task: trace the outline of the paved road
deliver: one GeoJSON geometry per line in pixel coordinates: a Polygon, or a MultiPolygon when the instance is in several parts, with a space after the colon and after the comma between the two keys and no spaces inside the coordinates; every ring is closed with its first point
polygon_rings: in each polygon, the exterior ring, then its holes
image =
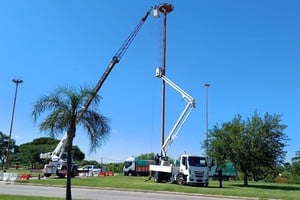
{"type": "MultiPolygon", "coordinates": [[[[77,187],[72,187],[72,195],[73,199],[98,200],[142,200],[140,199],[147,200],[153,199],[162,200],[220,200],[239,199],[243,198],[229,198],[217,197],[194,195],[186,195],[170,193],[141,192],[129,191],[122,191],[105,189],[101,189],[77,187]]],[[[14,183],[8,183],[0,180],[0,194],[10,194],[30,196],[60,197],[63,198],[65,197],[65,188],[61,187],[38,186],[32,185],[22,185],[14,183]]]]}

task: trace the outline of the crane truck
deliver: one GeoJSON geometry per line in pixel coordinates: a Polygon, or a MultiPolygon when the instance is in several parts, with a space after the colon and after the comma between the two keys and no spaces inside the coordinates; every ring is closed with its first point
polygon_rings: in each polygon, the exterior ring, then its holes
{"type": "MultiPolygon", "coordinates": [[[[51,161],[47,164],[45,164],[43,169],[43,173],[45,177],[49,177],[52,175],[57,175],[57,176],[62,178],[66,176],[67,172],[67,154],[65,151],[66,144],[67,140],[67,133],[65,133],[62,139],[61,139],[56,147],[53,152],[43,153],[40,154],[40,158],[43,159],[50,159],[51,161]]],[[[72,176],[76,176],[77,174],[77,168],[78,168],[77,164],[73,161],[72,162],[72,167],[71,172],[72,176]]]]}
{"type": "MultiPolygon", "coordinates": [[[[102,75],[99,80],[95,87],[93,88],[92,95],[88,98],[78,116],[77,121],[81,118],[88,108],[95,96],[98,92],[115,65],[119,62],[131,44],[149,15],[152,9],[152,6],[141,19],[121,46],[115,55],[113,56],[111,61],[102,75]]],[[[65,149],[67,142],[67,132],[65,134],[58,144],[53,152],[43,153],[39,154],[41,159],[50,159],[51,161],[47,164],[44,165],[43,172],[44,176],[48,177],[52,175],[56,175],[60,177],[65,177],[67,173],[67,152],[66,154],[65,149]]],[[[72,172],[72,176],[76,176],[78,166],[72,160],[72,164],[71,168],[72,172]]]]}
{"type": "Polygon", "coordinates": [[[173,127],[170,132],[167,138],[164,142],[161,148],[162,155],[160,156],[159,160],[156,165],[150,165],[150,172],[153,177],[155,182],[172,182],[180,184],[201,185],[208,186],[208,176],[209,168],[207,162],[206,156],[187,154],[181,154],[178,160],[175,161],[175,164],[171,164],[168,158],[167,153],[173,142],[177,136],[181,128],[195,106],[195,101],[193,97],[192,97],[173,82],[165,76],[162,68],[158,67],[156,70],[156,77],[160,78],[182,95],[182,98],[186,101],[187,105],[186,106],[173,127]]]}

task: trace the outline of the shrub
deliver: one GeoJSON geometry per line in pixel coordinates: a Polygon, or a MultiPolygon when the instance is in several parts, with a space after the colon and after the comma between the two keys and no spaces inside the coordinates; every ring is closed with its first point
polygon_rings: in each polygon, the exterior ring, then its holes
{"type": "Polygon", "coordinates": [[[275,180],[276,183],[288,183],[288,178],[282,177],[276,177],[275,180]]]}
{"type": "Polygon", "coordinates": [[[289,178],[289,183],[291,183],[300,184],[300,176],[293,176],[290,180],[289,178]]]}
{"type": "Polygon", "coordinates": [[[266,176],[264,180],[266,182],[274,183],[275,182],[275,178],[274,175],[270,174],[266,176]]]}

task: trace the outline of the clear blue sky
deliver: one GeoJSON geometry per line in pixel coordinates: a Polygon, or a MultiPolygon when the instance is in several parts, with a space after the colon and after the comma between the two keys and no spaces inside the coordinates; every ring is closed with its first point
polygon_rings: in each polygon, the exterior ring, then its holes
{"type": "MultiPolygon", "coordinates": [[[[169,151],[169,156],[175,158],[183,152],[204,154],[199,144],[205,139],[205,92],[204,83],[209,82],[209,127],[232,120],[237,113],[245,118],[250,117],[256,109],[262,116],[267,112],[271,114],[282,114],[282,123],[289,125],[285,132],[290,139],[287,143],[287,162],[299,150],[300,118],[300,69],[300,24],[300,1],[278,1],[274,0],[234,1],[227,0],[213,1],[186,1],[175,0],[166,2],[174,4],[175,10],[167,16],[167,76],[175,82],[195,98],[197,104],[169,151]]],[[[25,81],[19,86],[12,136],[20,145],[47,134],[39,132],[37,125],[33,123],[31,116],[33,104],[41,95],[47,94],[59,86],[70,85],[76,87],[96,84],[114,54],[149,7],[163,2],[152,0],[105,1],[91,0],[87,1],[29,0],[2,0],[0,4],[0,124],[0,130],[5,133],[9,133],[15,87],[12,78],[20,78],[25,81]]],[[[155,68],[161,64],[161,35],[162,19],[156,19],[151,14],[128,51],[114,69],[100,91],[103,98],[99,110],[111,120],[112,133],[109,139],[96,153],[88,154],[88,141],[85,132],[79,128],[74,142],[87,154],[87,158],[107,162],[115,162],[122,161],[130,156],[148,152],[160,152],[161,136],[161,80],[155,77],[155,68]]],[[[167,87],[166,98],[166,134],[170,130],[185,105],[180,96],[171,88],[167,87]]]]}

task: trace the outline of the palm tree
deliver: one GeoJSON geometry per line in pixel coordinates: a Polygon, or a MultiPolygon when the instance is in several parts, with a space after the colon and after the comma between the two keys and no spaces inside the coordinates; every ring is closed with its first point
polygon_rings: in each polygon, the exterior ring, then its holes
{"type": "Polygon", "coordinates": [[[67,131],[67,143],[65,148],[67,152],[67,171],[66,194],[66,200],[72,200],[71,189],[71,178],[72,156],[71,156],[73,141],[76,131],[76,126],[79,125],[86,129],[87,131],[90,142],[90,151],[94,150],[98,147],[100,147],[107,138],[110,132],[109,120],[97,111],[96,105],[100,102],[101,97],[93,92],[88,87],[80,88],[78,92],[73,88],[65,86],[57,89],[53,92],[40,98],[34,105],[32,115],[35,122],[42,114],[46,114],[45,118],[39,125],[40,130],[43,131],[48,132],[51,137],[54,137],[63,132],[67,131]],[[84,107],[87,100],[91,98],[92,96],[93,100],[88,108],[84,107]]]}

